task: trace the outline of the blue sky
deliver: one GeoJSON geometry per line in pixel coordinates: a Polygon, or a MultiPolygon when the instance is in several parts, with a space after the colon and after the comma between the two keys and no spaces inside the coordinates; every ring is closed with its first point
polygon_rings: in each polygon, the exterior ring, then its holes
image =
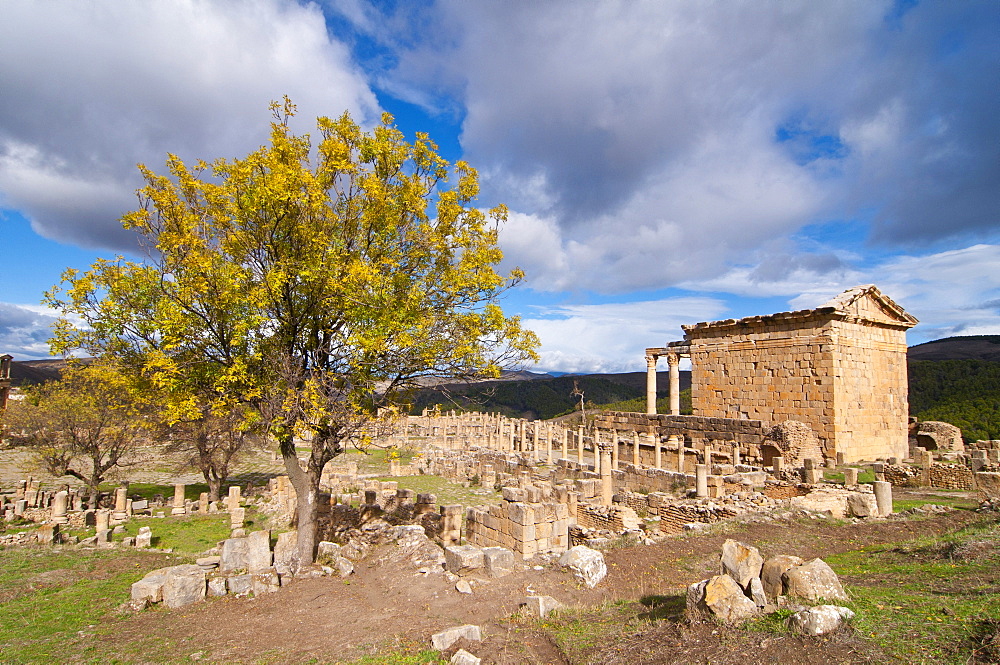
{"type": "Polygon", "coordinates": [[[139,3],[0,0],[0,350],[21,359],[45,357],[52,315],[38,303],[62,272],[135,247],[117,219],[136,205],[137,162],[160,170],[168,151],[187,159],[243,156],[266,140],[269,101],[288,94],[300,108],[298,131],[308,131],[313,118],[348,111],[368,127],[389,110],[405,132],[427,131],[450,159],[465,158],[480,170],[483,206],[506,203],[512,214],[501,235],[506,267],[522,266],[529,278],[505,303],[542,337],[540,371],[643,371],[643,348],[682,338],[681,324],[816,306],[846,288],[872,282],[922,321],[907,337],[912,344],[957,334],[1000,334],[1000,2],[879,2],[586,1],[504,2],[468,0],[368,3],[353,0],[301,3],[285,0],[155,0],[139,3]]]}

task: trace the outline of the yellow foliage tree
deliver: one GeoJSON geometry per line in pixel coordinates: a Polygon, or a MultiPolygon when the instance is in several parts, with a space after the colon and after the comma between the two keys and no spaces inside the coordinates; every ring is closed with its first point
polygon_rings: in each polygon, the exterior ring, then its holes
{"type": "Polygon", "coordinates": [[[90,506],[96,509],[99,487],[112,473],[134,463],[134,453],[144,439],[144,426],[150,409],[144,392],[135,390],[134,384],[113,367],[97,363],[91,365],[73,364],[64,373],[62,379],[28,389],[25,399],[10,402],[2,418],[7,437],[21,445],[27,446],[45,469],[56,476],[68,475],[83,481],[90,490],[90,506]]]}
{"type": "Polygon", "coordinates": [[[378,412],[422,377],[491,377],[505,367],[536,358],[537,337],[500,309],[497,299],[524,277],[518,269],[503,277],[494,269],[503,257],[496,240],[507,210],[501,206],[485,212],[472,205],[479,192],[477,172],[463,161],[450,166],[425,133],[408,143],[387,113],[372,132],[365,132],[348,116],[317,119],[318,140],[289,131],[295,108],[288,99],[272,105],[271,142],[242,159],[200,162],[191,168],[171,154],[166,177],[139,165],[147,184],[140,192],[141,209],[123,217],[124,226],[138,231],[147,251],[145,262],[100,261],[84,273],[64,273],[64,285],[47,295],[47,302],[65,313],[52,344],[57,353],[76,348],[116,359],[168,396],[166,409],[179,422],[208,405],[213,412],[223,412],[236,403],[250,404],[276,440],[298,498],[299,557],[302,563],[313,561],[316,535],[316,498],[322,467],[376,419],[378,412]],[[305,439],[311,450],[303,465],[296,456],[295,441],[305,439]],[[87,327],[73,326],[70,317],[82,318],[87,327]]]}

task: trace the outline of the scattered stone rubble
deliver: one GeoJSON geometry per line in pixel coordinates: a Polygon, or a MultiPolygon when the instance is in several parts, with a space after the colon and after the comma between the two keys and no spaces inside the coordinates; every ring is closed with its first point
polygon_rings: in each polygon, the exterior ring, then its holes
{"type": "Polygon", "coordinates": [[[765,560],[756,548],[730,539],[724,543],[720,559],[722,574],[689,585],[687,595],[687,611],[692,619],[712,617],[724,623],[736,625],[752,617],[777,611],[781,607],[796,610],[788,619],[788,627],[808,635],[820,635],[833,631],[854,615],[850,609],[833,605],[807,607],[797,604],[798,600],[814,602],[824,600],[845,601],[849,600],[833,570],[819,558],[807,562],[795,556],[779,555],[765,560]]]}

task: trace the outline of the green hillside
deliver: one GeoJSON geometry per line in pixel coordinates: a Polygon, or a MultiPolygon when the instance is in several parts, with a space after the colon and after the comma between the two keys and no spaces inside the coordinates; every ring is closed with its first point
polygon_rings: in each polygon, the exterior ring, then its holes
{"type": "Polygon", "coordinates": [[[936,420],[951,423],[962,429],[964,440],[1000,439],[1000,361],[967,360],[910,360],[909,365],[909,394],[910,414],[922,420],[936,420]]]}

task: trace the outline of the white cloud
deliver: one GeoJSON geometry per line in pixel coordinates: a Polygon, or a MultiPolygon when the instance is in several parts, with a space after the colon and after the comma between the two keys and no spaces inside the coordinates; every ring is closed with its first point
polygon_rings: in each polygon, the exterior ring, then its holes
{"type": "Polygon", "coordinates": [[[316,115],[338,115],[348,108],[362,122],[374,118],[378,104],[346,46],[328,37],[323,13],[315,6],[280,0],[156,0],[142,3],[6,2],[0,28],[0,145],[0,205],[24,211],[38,232],[48,237],[84,245],[128,250],[132,239],[118,226],[118,216],[135,206],[134,190],[141,184],[134,163],[141,162],[160,172],[168,150],[187,159],[241,156],[267,140],[268,103],[288,94],[302,111],[295,128],[307,131],[316,115]]]}
{"type": "Polygon", "coordinates": [[[19,360],[34,359],[49,357],[48,339],[52,336],[52,326],[59,314],[53,310],[41,306],[6,303],[0,302],[0,353],[9,353],[19,360]]]}
{"type": "MultiPolygon", "coordinates": [[[[446,0],[428,11],[437,23],[425,43],[398,43],[399,68],[384,77],[390,87],[428,89],[446,83],[466,106],[462,143],[471,162],[481,168],[486,195],[520,212],[524,241],[508,241],[511,261],[530,265],[537,255],[530,241],[543,232],[550,247],[558,243],[558,262],[530,272],[533,288],[557,290],[576,287],[614,293],[636,288],[652,289],[723,274],[730,266],[762,261],[775,241],[810,224],[865,213],[882,243],[907,246],[945,237],[995,237],[1000,199],[1000,170],[993,155],[998,123],[994,64],[1000,47],[994,37],[1000,14],[995,3],[923,3],[907,8],[888,2],[783,2],[778,5],[715,3],[611,2],[480,3],[446,0]],[[786,144],[777,137],[786,126],[802,134],[786,144]],[[540,229],[524,229],[529,218],[536,219],[540,229]]],[[[378,33],[377,22],[358,21],[378,33]]]]}
{"type": "Polygon", "coordinates": [[[541,359],[538,366],[540,370],[581,373],[645,371],[644,348],[664,345],[682,338],[681,324],[714,319],[726,310],[723,302],[705,297],[681,297],[639,302],[586,305],[569,305],[541,308],[536,316],[526,315],[522,324],[538,334],[542,342],[541,359]]]}

